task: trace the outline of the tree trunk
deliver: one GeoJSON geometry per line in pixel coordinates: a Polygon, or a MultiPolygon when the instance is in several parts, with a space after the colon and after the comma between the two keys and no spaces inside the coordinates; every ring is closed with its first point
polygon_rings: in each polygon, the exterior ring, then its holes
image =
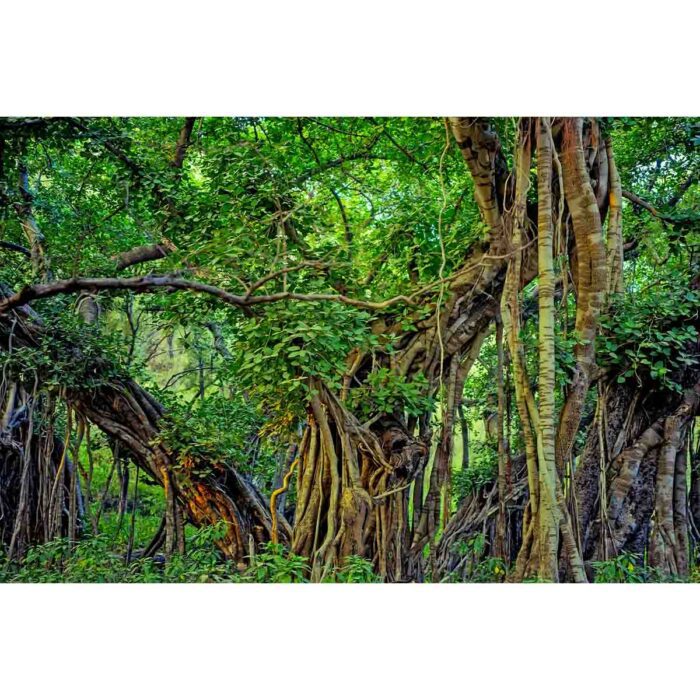
{"type": "Polygon", "coordinates": [[[687,442],[690,421],[700,406],[700,385],[697,370],[685,374],[683,382],[687,388],[681,398],[674,401],[672,395],[650,382],[640,387],[616,383],[601,391],[596,421],[589,432],[576,475],[575,487],[579,506],[579,526],[582,534],[584,555],[587,560],[604,560],[625,552],[642,556],[649,545],[649,563],[665,575],[686,576],[688,571],[689,531],[689,508],[692,515],[693,501],[692,487],[688,506],[686,471],[687,442]]]}

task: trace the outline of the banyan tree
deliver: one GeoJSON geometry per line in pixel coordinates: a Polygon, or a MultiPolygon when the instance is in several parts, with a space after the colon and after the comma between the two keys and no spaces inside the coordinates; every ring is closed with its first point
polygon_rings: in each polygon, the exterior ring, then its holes
{"type": "Polygon", "coordinates": [[[20,558],[34,545],[61,536],[76,541],[91,529],[84,439],[100,431],[122,473],[140,472],[164,491],[163,525],[141,556],[183,551],[185,526],[224,525],[216,541],[221,554],[242,566],[270,540],[307,560],[309,579],[320,582],[351,557],[361,557],[385,581],[463,580],[478,561],[491,560],[507,580],[592,581],[598,564],[629,553],[667,577],[687,577],[700,533],[700,444],[695,420],[700,409],[697,142],[692,120],[575,117],[455,118],[426,119],[292,118],[79,119],[20,118],[0,120],[0,281],[0,533],[9,558],[20,558]],[[149,385],[148,362],[137,354],[147,324],[158,343],[191,338],[186,372],[200,381],[185,413],[149,385]],[[187,410],[216,396],[230,407],[256,413],[251,426],[225,428],[239,443],[233,458],[210,443],[198,450],[187,410]],[[462,485],[475,439],[494,459],[475,484],[462,485]],[[260,452],[274,458],[274,474],[261,473],[260,452]]]}

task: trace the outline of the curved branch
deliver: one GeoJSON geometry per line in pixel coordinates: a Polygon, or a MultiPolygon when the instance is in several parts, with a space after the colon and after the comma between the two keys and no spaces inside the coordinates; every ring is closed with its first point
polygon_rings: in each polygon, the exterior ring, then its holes
{"type": "Polygon", "coordinates": [[[629,201],[651,213],[655,217],[665,221],[670,221],[671,219],[663,214],[655,207],[650,203],[631,192],[626,190],[622,190],[622,196],[629,201]]]}
{"type": "Polygon", "coordinates": [[[96,292],[103,290],[127,290],[137,293],[150,293],[161,291],[187,290],[213,296],[229,305],[243,309],[256,305],[274,303],[286,300],[313,302],[329,301],[341,303],[358,308],[370,310],[381,310],[401,302],[408,304],[415,303],[412,298],[401,295],[379,302],[373,302],[356,299],[340,294],[309,294],[289,292],[280,292],[266,295],[248,296],[235,295],[223,289],[204,283],[172,275],[148,276],[125,278],[74,278],[56,281],[51,283],[26,286],[18,292],[0,301],[0,315],[33,301],[81,291],[96,292]]]}

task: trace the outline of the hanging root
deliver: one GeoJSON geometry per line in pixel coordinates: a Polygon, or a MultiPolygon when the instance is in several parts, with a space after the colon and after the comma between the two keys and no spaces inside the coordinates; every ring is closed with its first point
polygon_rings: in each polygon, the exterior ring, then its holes
{"type": "Polygon", "coordinates": [[[299,458],[296,458],[292,463],[288,471],[284,476],[282,485],[271,494],[270,503],[270,510],[272,522],[271,535],[271,540],[273,544],[278,544],[278,524],[277,501],[279,497],[288,490],[291,477],[298,463],[299,458]]]}
{"type": "Polygon", "coordinates": [[[4,381],[0,387],[0,537],[7,550],[8,559],[21,559],[29,547],[63,536],[75,542],[83,527],[84,505],[76,470],[68,454],[72,428],[71,414],[67,416],[66,434],[62,439],[55,434],[56,402],[50,395],[40,392],[36,385],[28,391],[21,384],[4,381]]]}
{"type": "MultiPolygon", "coordinates": [[[[507,492],[503,503],[499,503],[497,480],[488,485],[476,490],[463,499],[457,510],[450,519],[437,546],[432,581],[457,581],[466,579],[473,564],[471,552],[464,552],[465,547],[477,535],[483,536],[484,547],[482,557],[502,557],[497,547],[497,536],[499,512],[502,508],[505,513],[507,538],[505,543],[507,551],[516,552],[527,549],[527,540],[532,534],[532,520],[528,532],[528,523],[523,521],[527,500],[527,480],[525,474],[525,460],[521,457],[513,461],[513,470],[516,475],[513,484],[507,492]],[[523,529],[525,529],[525,547],[521,547],[523,536],[523,529]]],[[[505,558],[504,563],[507,567],[511,563],[505,558]]]]}
{"type": "Polygon", "coordinates": [[[321,383],[314,383],[307,427],[299,450],[297,478],[297,506],[292,547],[295,552],[311,559],[313,579],[320,580],[329,569],[351,554],[371,559],[382,577],[393,580],[402,577],[408,506],[406,486],[421,472],[428,451],[423,442],[412,437],[398,421],[388,418],[376,421],[371,429],[361,424],[321,383]]]}

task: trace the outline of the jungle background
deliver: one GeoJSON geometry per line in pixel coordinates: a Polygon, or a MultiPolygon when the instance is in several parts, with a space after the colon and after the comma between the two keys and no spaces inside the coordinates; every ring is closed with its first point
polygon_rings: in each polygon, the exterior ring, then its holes
{"type": "Polygon", "coordinates": [[[698,172],[699,118],[356,118],[12,118],[0,119],[0,520],[2,581],[91,582],[530,582],[543,581],[638,582],[698,580],[700,509],[700,402],[698,172]]]}

